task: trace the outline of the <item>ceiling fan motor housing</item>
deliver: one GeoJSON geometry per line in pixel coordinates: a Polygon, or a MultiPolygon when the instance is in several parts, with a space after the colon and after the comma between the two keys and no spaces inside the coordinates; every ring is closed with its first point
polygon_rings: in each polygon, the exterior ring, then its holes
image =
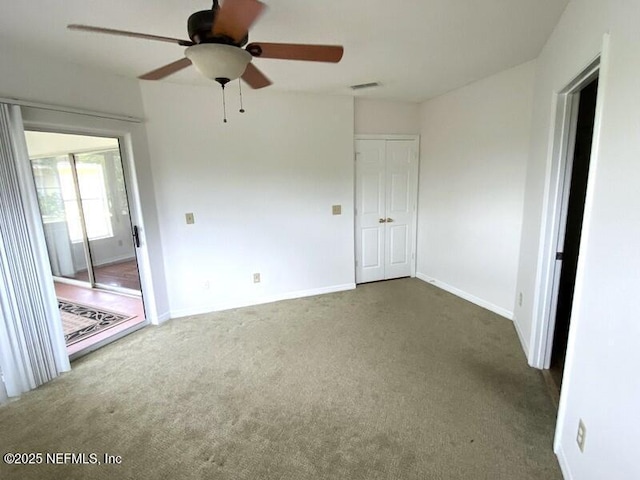
{"type": "Polygon", "coordinates": [[[233,39],[225,35],[212,36],[212,28],[218,9],[204,10],[193,13],[188,19],[187,25],[189,37],[195,44],[208,43],[218,43],[231,45],[241,47],[247,44],[248,40],[248,34],[239,42],[234,41],[233,39]]]}

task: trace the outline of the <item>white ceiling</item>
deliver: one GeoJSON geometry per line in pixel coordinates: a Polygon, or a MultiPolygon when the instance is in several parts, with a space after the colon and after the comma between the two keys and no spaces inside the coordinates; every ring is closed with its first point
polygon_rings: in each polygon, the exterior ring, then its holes
{"type": "MultiPolygon", "coordinates": [[[[250,31],[250,41],[342,44],[346,48],[343,60],[338,65],[263,59],[253,60],[275,84],[270,89],[351,95],[349,85],[379,81],[383,86],[359,92],[358,96],[410,101],[422,101],[519,64],[536,58],[569,0],[264,0],[269,9],[250,31]]],[[[209,0],[1,0],[0,40],[72,62],[99,68],[120,75],[134,77],[182,57],[182,47],[172,44],[68,31],[65,26],[72,22],[188,39],[185,22],[191,13],[212,7],[209,0]]],[[[196,84],[211,84],[190,68],[161,81],[196,84]]]]}

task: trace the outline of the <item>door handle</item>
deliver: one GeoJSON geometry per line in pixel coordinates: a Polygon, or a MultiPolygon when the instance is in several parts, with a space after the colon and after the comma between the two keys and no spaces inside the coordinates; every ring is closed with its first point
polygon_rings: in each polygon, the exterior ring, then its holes
{"type": "Polygon", "coordinates": [[[379,223],[384,223],[388,221],[383,218],[380,218],[379,221],[379,223]]]}
{"type": "Polygon", "coordinates": [[[392,218],[387,218],[385,221],[388,223],[390,223],[394,221],[392,218]]]}
{"type": "Polygon", "coordinates": [[[140,242],[140,238],[138,226],[134,224],[133,229],[133,239],[135,247],[139,248],[141,244],[140,242]]]}

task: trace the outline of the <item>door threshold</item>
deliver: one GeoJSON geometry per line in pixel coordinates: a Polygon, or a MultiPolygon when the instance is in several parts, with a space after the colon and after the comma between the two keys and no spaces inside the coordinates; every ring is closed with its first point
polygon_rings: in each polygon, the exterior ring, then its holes
{"type": "Polygon", "coordinates": [[[69,360],[73,361],[95,351],[96,350],[122,338],[149,325],[149,323],[146,319],[141,322],[136,324],[113,335],[96,342],[69,355],[69,360]]]}
{"type": "Polygon", "coordinates": [[[106,286],[98,284],[94,287],[86,287],[100,292],[104,292],[135,298],[141,299],[142,295],[141,291],[126,288],[118,287],[106,286]]]}
{"type": "Polygon", "coordinates": [[[375,280],[364,282],[356,283],[356,285],[362,285],[369,284],[386,282],[396,280],[410,278],[412,277],[408,274],[407,276],[391,278],[387,279],[375,280]]]}

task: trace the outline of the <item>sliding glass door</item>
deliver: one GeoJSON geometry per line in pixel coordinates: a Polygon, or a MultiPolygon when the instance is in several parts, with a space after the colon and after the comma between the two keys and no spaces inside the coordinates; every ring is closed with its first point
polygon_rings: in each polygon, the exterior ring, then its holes
{"type": "Polygon", "coordinates": [[[125,182],[118,139],[42,132],[26,132],[27,141],[41,212],[52,272],[58,280],[84,283],[94,287],[131,293],[140,293],[140,285],[125,182]]]}

